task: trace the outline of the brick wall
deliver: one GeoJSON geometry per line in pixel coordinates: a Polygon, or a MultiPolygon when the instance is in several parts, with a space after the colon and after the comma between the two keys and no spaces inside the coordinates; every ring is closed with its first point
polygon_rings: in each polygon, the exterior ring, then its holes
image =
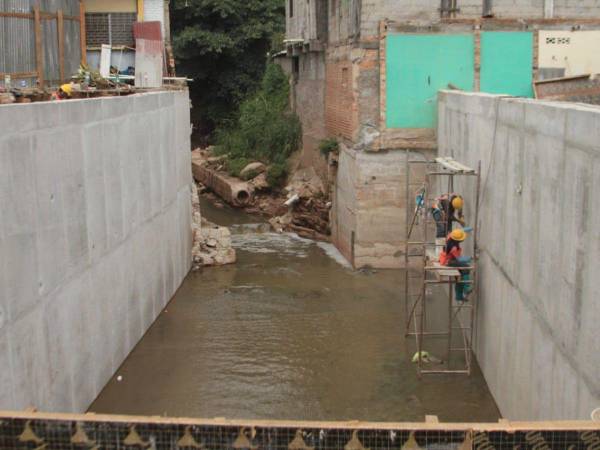
{"type": "Polygon", "coordinates": [[[354,100],[353,91],[353,68],[350,61],[332,61],[327,63],[326,72],[326,91],[325,95],[326,115],[326,128],[328,133],[335,136],[342,136],[348,139],[352,139],[355,127],[353,119],[354,100]]]}

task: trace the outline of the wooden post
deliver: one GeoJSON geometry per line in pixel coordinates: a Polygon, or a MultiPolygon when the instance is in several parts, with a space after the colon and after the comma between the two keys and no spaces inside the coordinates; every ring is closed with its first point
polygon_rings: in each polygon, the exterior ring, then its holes
{"type": "Polygon", "coordinates": [[[38,79],[39,86],[43,87],[45,83],[44,78],[44,57],[43,52],[42,37],[40,16],[40,12],[39,1],[34,7],[34,27],[35,37],[36,59],[36,67],[38,79]]]}
{"type": "Polygon", "coordinates": [[[66,80],[65,73],[65,61],[64,28],[64,19],[63,12],[60,8],[57,12],[57,25],[58,45],[59,69],[60,83],[62,83],[66,80]]]}
{"type": "Polygon", "coordinates": [[[79,19],[80,27],[80,39],[81,61],[82,66],[87,64],[87,54],[86,31],[85,8],[83,1],[84,0],[80,0],[79,4],[80,16],[80,21],[79,19]]]}

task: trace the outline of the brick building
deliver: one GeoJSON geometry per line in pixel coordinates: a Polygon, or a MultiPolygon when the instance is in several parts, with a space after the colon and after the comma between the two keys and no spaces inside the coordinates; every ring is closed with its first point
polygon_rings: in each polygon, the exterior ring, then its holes
{"type": "Polygon", "coordinates": [[[402,267],[406,217],[405,160],[410,151],[431,155],[436,153],[437,91],[450,87],[466,90],[533,97],[533,80],[559,76],[600,72],[600,0],[286,0],[287,31],[286,36],[287,53],[294,76],[293,104],[304,125],[303,164],[314,166],[323,177],[327,172],[327,163],[317,150],[319,140],[336,136],[341,143],[337,173],[331,181],[333,202],[332,229],[334,243],[354,266],[402,267]]]}
{"type": "Polygon", "coordinates": [[[135,22],[159,21],[162,25],[163,36],[168,49],[170,40],[169,11],[169,0],[84,0],[86,16],[87,60],[90,67],[98,69],[100,62],[100,52],[102,44],[107,44],[112,47],[111,64],[117,67],[122,71],[135,66],[135,54],[133,50],[135,43],[133,33],[133,26],[135,22]]]}

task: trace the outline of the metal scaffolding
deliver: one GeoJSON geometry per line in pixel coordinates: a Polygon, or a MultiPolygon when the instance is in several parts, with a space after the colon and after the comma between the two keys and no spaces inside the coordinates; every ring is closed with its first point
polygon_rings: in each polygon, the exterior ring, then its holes
{"type": "Polygon", "coordinates": [[[426,374],[472,374],[473,345],[477,308],[477,260],[478,252],[477,241],[480,183],[480,167],[476,170],[447,157],[428,160],[411,159],[411,154],[407,151],[406,164],[406,202],[407,208],[406,221],[405,258],[405,310],[407,319],[405,333],[406,337],[416,337],[416,351],[414,360],[417,364],[419,376],[426,374]],[[472,238],[465,242],[463,249],[472,259],[468,267],[459,268],[443,266],[439,263],[438,251],[441,244],[436,242],[433,230],[435,222],[431,214],[431,207],[438,196],[445,194],[450,198],[455,191],[455,182],[462,190],[462,195],[474,200],[468,210],[469,216],[467,220],[473,229],[472,238]],[[457,284],[469,285],[472,293],[468,301],[457,301],[454,297],[454,289],[457,284]],[[467,281],[461,279],[461,271],[468,271],[472,278],[467,281]],[[410,178],[420,176],[419,184],[416,189],[410,178]],[[441,355],[445,353],[445,359],[440,359],[429,353],[433,351],[441,355]],[[414,209],[410,208],[411,203],[415,205],[414,209]]]}

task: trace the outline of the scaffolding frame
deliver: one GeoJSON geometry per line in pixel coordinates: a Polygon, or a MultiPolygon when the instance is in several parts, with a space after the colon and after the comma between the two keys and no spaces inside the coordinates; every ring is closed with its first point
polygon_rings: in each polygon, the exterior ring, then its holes
{"type": "MultiPolygon", "coordinates": [[[[419,377],[428,374],[471,374],[472,370],[474,333],[476,328],[478,277],[477,263],[478,259],[478,232],[481,179],[481,161],[476,170],[466,166],[449,157],[439,157],[434,160],[420,159],[411,159],[411,151],[406,151],[406,204],[405,269],[405,337],[415,337],[417,353],[417,369],[419,377]],[[462,281],[460,272],[458,268],[442,266],[437,262],[436,253],[437,244],[434,236],[432,242],[429,237],[429,230],[434,222],[430,212],[430,208],[436,197],[445,193],[450,197],[454,190],[455,177],[476,177],[472,244],[472,263],[467,267],[461,267],[460,270],[468,270],[471,275],[470,281],[462,281]],[[446,359],[440,363],[440,368],[431,369],[425,366],[424,343],[428,338],[446,338],[446,359]],[[441,300],[446,300],[448,323],[446,331],[429,329],[427,314],[428,303],[434,303],[436,307],[441,307],[441,300]],[[454,300],[454,286],[459,283],[471,285],[472,292],[468,302],[458,302],[454,300]],[[424,183],[416,192],[412,190],[411,175],[415,166],[425,167],[424,183]],[[438,298],[431,291],[432,286],[446,286],[447,294],[446,299],[438,298]],[[464,363],[455,369],[452,363],[452,355],[457,352],[464,353],[464,363]],[[435,192],[436,186],[434,181],[439,179],[446,182],[447,192],[435,192]],[[422,233],[422,240],[411,240],[416,226],[420,226],[422,233]],[[417,276],[411,276],[414,258],[419,259],[419,270],[417,276]],[[420,286],[418,292],[411,292],[411,285],[413,280],[419,280],[420,286]],[[462,345],[453,346],[453,339],[456,332],[460,334],[462,345]],[[467,312],[467,324],[460,316],[467,312]],[[415,208],[411,212],[410,204],[415,204],[415,208]]],[[[438,191],[443,184],[439,183],[438,191]]]]}

